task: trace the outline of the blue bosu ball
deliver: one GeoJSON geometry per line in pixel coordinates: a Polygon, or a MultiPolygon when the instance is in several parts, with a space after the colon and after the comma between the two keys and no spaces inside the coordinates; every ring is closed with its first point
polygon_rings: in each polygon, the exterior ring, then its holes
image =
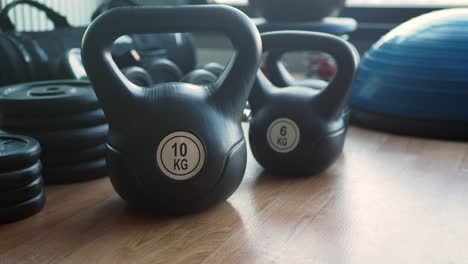
{"type": "Polygon", "coordinates": [[[453,139],[468,139],[468,8],[459,8],[433,12],[413,19],[401,25],[390,32],[377,42],[364,57],[351,94],[350,102],[352,109],[352,120],[355,124],[371,128],[397,133],[417,136],[453,139]]]}

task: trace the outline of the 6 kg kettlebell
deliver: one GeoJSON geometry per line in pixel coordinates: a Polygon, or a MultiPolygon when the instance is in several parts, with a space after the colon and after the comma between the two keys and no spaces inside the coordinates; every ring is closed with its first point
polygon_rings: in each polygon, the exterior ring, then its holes
{"type": "Polygon", "coordinates": [[[347,125],[343,109],[347,100],[358,64],[359,56],[348,42],[329,34],[294,31],[280,31],[262,34],[264,52],[279,50],[286,51],[319,51],[329,53],[335,60],[338,67],[338,73],[326,88],[322,90],[297,85],[281,88],[275,86],[259,71],[249,100],[252,110],[252,116],[249,134],[252,151],[258,162],[271,174],[283,176],[306,176],[320,173],[336,161],[342,151],[347,130],[347,125]]]}
{"type": "Polygon", "coordinates": [[[83,42],[83,59],[86,70],[109,121],[108,158],[111,182],[118,193],[132,205],[164,214],[184,214],[203,210],[225,200],[236,190],[243,178],[246,164],[246,145],[241,124],[241,117],[260,63],[261,49],[261,38],[255,26],[245,14],[231,7],[219,5],[207,6],[161,7],[131,7],[114,9],[98,17],[87,30],[83,42]],[[231,40],[236,52],[226,70],[214,84],[200,86],[186,83],[164,83],[145,89],[129,82],[119,70],[109,54],[113,41],[122,35],[164,32],[216,32],[225,34],[231,40]]]}

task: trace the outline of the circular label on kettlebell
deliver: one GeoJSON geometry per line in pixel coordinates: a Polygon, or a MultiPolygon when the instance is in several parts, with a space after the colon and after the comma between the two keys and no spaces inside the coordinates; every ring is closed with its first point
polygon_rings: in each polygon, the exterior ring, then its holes
{"type": "Polygon", "coordinates": [[[294,150],[298,145],[300,141],[300,130],[297,124],[293,120],[286,118],[281,118],[275,120],[269,127],[267,133],[267,139],[269,144],[272,149],[278,152],[283,153],[288,153],[294,150]]]}
{"type": "Polygon", "coordinates": [[[190,133],[181,131],[172,133],[164,138],[160,143],[157,150],[157,164],[160,169],[166,176],[175,180],[187,180],[197,175],[204,166],[206,154],[205,146],[199,138],[190,133]]]}

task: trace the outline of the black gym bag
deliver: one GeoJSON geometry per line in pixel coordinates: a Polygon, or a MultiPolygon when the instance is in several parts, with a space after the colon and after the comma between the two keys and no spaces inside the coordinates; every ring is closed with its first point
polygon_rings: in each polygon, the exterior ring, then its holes
{"type": "MultiPolygon", "coordinates": [[[[30,0],[17,0],[5,6],[0,13],[0,64],[0,86],[27,82],[75,78],[64,65],[70,50],[80,48],[83,35],[86,29],[85,27],[72,27],[64,16],[38,2],[30,0]],[[55,30],[39,32],[19,32],[15,30],[15,26],[8,17],[8,13],[15,7],[21,4],[29,5],[44,12],[49,20],[54,24],[55,30]]],[[[180,34],[162,34],[134,35],[130,36],[130,42],[114,45],[113,52],[118,49],[117,54],[123,54],[127,51],[134,49],[140,54],[143,60],[149,60],[155,57],[168,58],[175,62],[185,72],[191,71],[195,66],[195,52],[191,35],[186,33],[180,34]]]]}
{"type": "Polygon", "coordinates": [[[0,15],[0,29],[4,32],[0,34],[0,76],[0,86],[33,81],[48,80],[54,79],[55,72],[54,65],[59,58],[64,55],[67,49],[80,47],[81,41],[85,28],[72,28],[65,17],[57,13],[51,9],[37,2],[28,0],[18,0],[5,6],[0,15]],[[49,19],[51,20],[55,27],[54,31],[40,32],[19,32],[15,31],[15,27],[8,16],[8,12],[20,4],[26,4],[34,7],[44,12],[49,19]]]}

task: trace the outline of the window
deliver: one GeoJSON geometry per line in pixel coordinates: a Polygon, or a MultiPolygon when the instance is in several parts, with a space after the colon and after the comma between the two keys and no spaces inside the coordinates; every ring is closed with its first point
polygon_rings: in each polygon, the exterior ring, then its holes
{"type": "MultiPolygon", "coordinates": [[[[385,5],[394,6],[440,6],[463,5],[468,5],[468,0],[347,0],[348,5],[374,5],[387,6],[385,5]]],[[[247,5],[249,0],[214,0],[214,2],[235,5],[247,5]]]]}
{"type": "Polygon", "coordinates": [[[246,5],[248,4],[248,0],[214,0],[214,2],[218,3],[234,5],[246,5]]]}
{"type": "Polygon", "coordinates": [[[383,6],[387,5],[392,6],[438,6],[461,5],[468,5],[468,0],[347,0],[348,5],[378,5],[383,6]]]}

